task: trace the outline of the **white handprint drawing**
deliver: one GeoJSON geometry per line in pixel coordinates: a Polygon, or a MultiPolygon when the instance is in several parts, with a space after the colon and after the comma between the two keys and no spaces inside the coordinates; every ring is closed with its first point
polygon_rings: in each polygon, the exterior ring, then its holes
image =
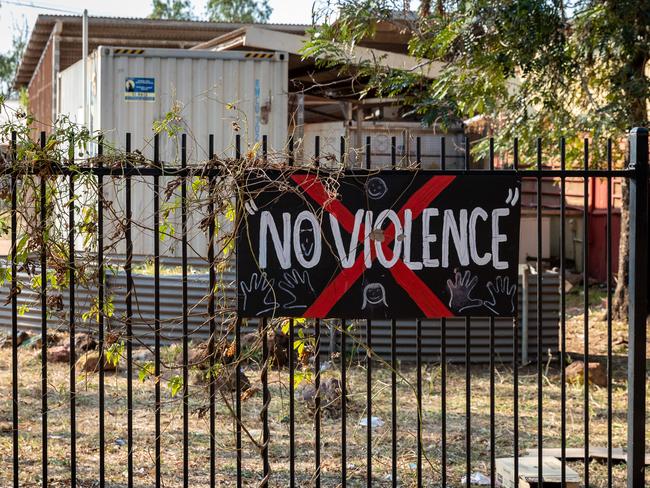
{"type": "Polygon", "coordinates": [[[496,276],[496,284],[488,281],[487,288],[491,296],[490,300],[485,300],[484,305],[493,312],[499,314],[504,315],[504,312],[511,313],[515,311],[515,298],[517,286],[516,283],[511,285],[508,277],[496,276]]]}
{"type": "Polygon", "coordinates": [[[262,272],[260,275],[253,273],[250,278],[250,282],[240,281],[240,288],[243,298],[243,309],[246,310],[249,298],[254,300],[256,296],[258,300],[261,298],[263,309],[259,310],[255,315],[259,316],[277,308],[278,304],[275,299],[275,293],[273,289],[274,279],[268,279],[266,273],[262,272]]]}
{"type": "Polygon", "coordinates": [[[312,286],[308,272],[304,271],[300,272],[294,269],[295,270],[284,272],[282,279],[278,283],[278,287],[286,293],[288,300],[283,305],[284,308],[290,309],[307,307],[310,303],[298,303],[297,294],[304,295],[304,290],[308,291],[308,298],[310,302],[314,297],[314,290],[312,286]]]}
{"type": "Polygon", "coordinates": [[[467,309],[479,307],[483,305],[483,301],[482,300],[471,297],[472,292],[478,282],[478,277],[472,276],[469,270],[462,274],[456,270],[455,275],[455,282],[448,278],[447,283],[450,293],[449,307],[456,312],[461,312],[467,309]]]}

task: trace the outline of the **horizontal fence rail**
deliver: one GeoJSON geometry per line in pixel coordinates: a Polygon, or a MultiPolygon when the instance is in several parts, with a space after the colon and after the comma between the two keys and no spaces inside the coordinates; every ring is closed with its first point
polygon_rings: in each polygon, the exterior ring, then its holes
{"type": "Polygon", "coordinates": [[[12,434],[0,443],[0,486],[289,486],[498,486],[524,476],[549,484],[639,488],[646,485],[645,459],[648,173],[648,131],[635,128],[630,138],[629,167],[616,169],[613,142],[607,141],[601,154],[585,139],[579,161],[568,161],[565,140],[551,150],[538,139],[524,151],[518,139],[500,156],[492,140],[484,157],[471,159],[469,139],[464,142],[462,165],[445,161],[445,136],[436,141],[440,161],[422,160],[420,138],[399,158],[395,136],[380,163],[373,162],[373,138],[369,136],[352,159],[348,141],[342,138],[336,155],[322,152],[318,135],[313,142],[313,158],[296,161],[292,138],[284,154],[270,154],[265,136],[256,147],[244,148],[238,135],[230,158],[215,156],[213,135],[207,142],[209,161],[187,161],[187,135],[178,135],[179,162],[159,161],[160,135],[154,136],[151,162],[134,150],[128,133],[123,151],[109,155],[101,139],[87,144],[82,158],[73,139],[55,157],[47,153],[51,140],[43,132],[37,148],[14,137],[0,176],[7,190],[4,225],[9,243],[1,286],[0,327],[12,352],[0,362],[1,430],[12,434]],[[493,175],[514,174],[522,177],[522,224],[517,317],[394,320],[249,318],[238,316],[233,234],[243,207],[234,179],[246,167],[336,169],[351,168],[428,170],[435,174],[484,176],[487,192],[493,175]],[[613,318],[615,248],[613,216],[629,210],[629,258],[629,323],[613,318]],[[606,281],[593,283],[593,255],[603,257],[606,281]],[[544,466],[549,456],[558,458],[559,472],[554,479],[544,466]],[[604,447],[604,465],[593,465],[595,447],[604,447]],[[592,221],[597,200],[606,202],[596,224],[592,221]],[[621,447],[628,467],[614,463],[621,447]]]}

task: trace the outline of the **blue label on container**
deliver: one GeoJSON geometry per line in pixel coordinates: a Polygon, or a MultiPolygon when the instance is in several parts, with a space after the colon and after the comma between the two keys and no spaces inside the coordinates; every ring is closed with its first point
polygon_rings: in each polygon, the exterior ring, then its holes
{"type": "Polygon", "coordinates": [[[155,78],[141,77],[127,77],[125,80],[125,84],[124,88],[125,92],[125,100],[130,101],[155,101],[155,78]]]}

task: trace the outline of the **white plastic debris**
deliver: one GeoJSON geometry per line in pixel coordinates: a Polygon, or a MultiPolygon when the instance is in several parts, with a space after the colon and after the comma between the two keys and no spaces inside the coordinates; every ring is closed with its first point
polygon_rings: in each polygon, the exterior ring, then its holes
{"type": "MultiPolygon", "coordinates": [[[[372,416],[370,421],[372,429],[373,428],[375,428],[380,427],[384,425],[384,421],[379,417],[372,416]]],[[[364,427],[368,425],[368,421],[367,417],[364,417],[360,419],[359,424],[360,426],[364,426],[364,427]]]]}
{"type": "MultiPolygon", "coordinates": [[[[470,484],[480,486],[490,486],[490,478],[479,472],[473,472],[470,477],[470,484]]],[[[461,477],[461,484],[464,485],[466,484],[466,476],[461,477]]]]}

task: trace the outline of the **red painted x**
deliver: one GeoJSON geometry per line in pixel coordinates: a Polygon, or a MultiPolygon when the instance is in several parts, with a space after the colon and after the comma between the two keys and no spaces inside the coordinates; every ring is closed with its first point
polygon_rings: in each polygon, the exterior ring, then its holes
{"type": "MultiPolygon", "coordinates": [[[[390,270],[396,282],[403,288],[422,311],[425,317],[450,317],[454,315],[422,280],[400,258],[390,270]]],[[[306,311],[303,316],[313,318],[324,318],[345,293],[362,275],[365,269],[363,253],[361,253],[350,268],[345,268],[334,278],[306,311]]],[[[340,224],[351,235],[354,227],[354,215],[338,200],[332,199],[318,178],[309,174],[294,174],[292,178],[309,196],[325,210],[334,216],[340,224]]],[[[405,209],[411,209],[413,219],[417,218],[445,188],[449,186],[456,176],[441,176],[431,178],[409,198],[397,214],[400,222],[404,222],[405,209]]],[[[395,228],[392,222],[384,232],[382,249],[385,256],[392,256],[392,251],[389,246],[395,238],[395,228]]],[[[362,225],[359,235],[359,242],[363,243],[365,232],[362,225]]],[[[376,258],[374,251],[371,255],[373,262],[376,258]]]]}

